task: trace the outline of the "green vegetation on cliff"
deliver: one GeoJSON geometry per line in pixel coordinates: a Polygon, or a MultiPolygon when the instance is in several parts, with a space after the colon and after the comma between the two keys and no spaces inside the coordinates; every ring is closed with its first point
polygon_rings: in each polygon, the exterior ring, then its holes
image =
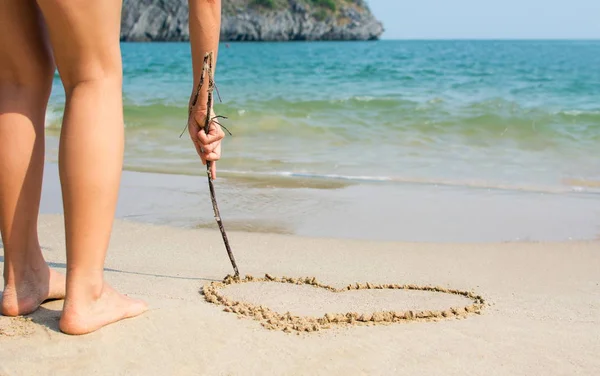
{"type": "Polygon", "coordinates": [[[357,8],[365,8],[366,6],[363,0],[232,0],[223,3],[223,9],[226,14],[234,13],[242,7],[247,6],[267,11],[284,9],[294,5],[300,3],[312,9],[315,14],[321,11],[335,12],[344,6],[353,6],[357,8]]]}
{"type": "Polygon", "coordinates": [[[235,15],[244,12],[248,9],[252,9],[260,13],[266,13],[288,9],[301,9],[312,15],[313,18],[319,21],[323,21],[330,17],[341,18],[343,23],[345,17],[339,14],[339,11],[345,8],[351,8],[360,13],[368,11],[368,7],[365,0],[230,0],[223,3],[223,15],[235,15]]]}
{"type": "MultiPolygon", "coordinates": [[[[260,6],[270,9],[284,8],[289,4],[287,0],[250,0],[249,5],[260,6]]],[[[343,0],[304,0],[307,4],[325,8],[334,11],[337,9],[339,3],[347,3],[353,1],[343,0]]]]}

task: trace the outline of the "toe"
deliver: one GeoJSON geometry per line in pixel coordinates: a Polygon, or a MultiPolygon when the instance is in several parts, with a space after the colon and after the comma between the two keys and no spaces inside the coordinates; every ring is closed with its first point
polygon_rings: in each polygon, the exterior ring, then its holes
{"type": "Polygon", "coordinates": [[[148,305],[145,301],[138,299],[131,299],[126,317],[129,318],[137,316],[147,311],[148,309],[148,305]]]}

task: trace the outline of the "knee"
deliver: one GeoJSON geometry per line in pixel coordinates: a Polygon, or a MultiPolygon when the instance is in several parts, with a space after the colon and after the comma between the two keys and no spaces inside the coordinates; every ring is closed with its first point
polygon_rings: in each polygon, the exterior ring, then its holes
{"type": "Polygon", "coordinates": [[[89,71],[80,70],[75,73],[61,74],[61,79],[67,96],[70,96],[73,91],[81,89],[88,89],[92,90],[96,89],[104,91],[118,90],[120,94],[122,83],[122,76],[120,71],[98,69],[89,71]]]}
{"type": "Polygon", "coordinates": [[[120,90],[122,83],[122,65],[119,54],[109,49],[101,51],[87,51],[79,52],[78,56],[70,61],[65,61],[64,57],[58,55],[57,59],[61,80],[67,97],[75,90],[80,88],[110,90],[117,87],[120,90]]]}

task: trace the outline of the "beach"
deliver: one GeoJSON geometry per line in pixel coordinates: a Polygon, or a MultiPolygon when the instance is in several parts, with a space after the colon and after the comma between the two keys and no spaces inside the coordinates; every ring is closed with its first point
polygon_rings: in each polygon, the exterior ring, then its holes
{"type": "MultiPolygon", "coordinates": [[[[411,284],[472,291],[486,299],[481,314],[432,322],[409,321],[388,325],[335,327],[310,333],[292,334],[266,329],[257,320],[222,311],[225,307],[207,302],[200,291],[208,283],[219,281],[232,272],[218,231],[208,228],[197,228],[136,221],[131,214],[161,201],[150,176],[124,173],[118,220],[115,224],[105,269],[107,280],[123,293],[149,301],[150,310],[140,317],[126,320],[86,336],[70,337],[57,331],[61,300],[44,304],[36,313],[23,318],[0,317],[0,375],[62,374],[137,375],[346,374],[509,375],[593,375],[600,372],[600,257],[598,240],[560,241],[449,242],[363,240],[269,232],[228,231],[242,275],[264,276],[315,277],[323,283],[340,288],[353,283],[411,284]]],[[[396,309],[447,309],[461,302],[443,294],[422,296],[402,290],[369,290],[367,294],[331,298],[326,291],[315,292],[311,286],[255,284],[249,283],[222,290],[224,294],[241,301],[270,305],[276,310],[290,310],[292,314],[317,316],[349,310],[367,313],[396,309]]],[[[57,182],[47,177],[44,188],[43,210],[38,229],[44,254],[52,267],[65,272],[64,240],[61,214],[50,214],[53,205],[60,205],[60,196],[56,196],[57,182]]],[[[166,175],[161,181],[176,185],[176,180],[166,175]]],[[[47,166],[48,177],[54,175],[52,164],[47,166]]],[[[200,208],[202,216],[211,216],[207,209],[200,208]]],[[[220,182],[216,189],[225,189],[227,184],[220,182]]],[[[206,201],[208,196],[199,195],[198,201],[206,201]]],[[[222,210],[227,227],[227,212],[222,210]]]]}
{"type": "MultiPolygon", "coordinates": [[[[218,199],[231,230],[368,240],[450,242],[556,241],[597,239],[600,232],[600,110],[597,99],[600,95],[600,44],[596,41],[424,41],[404,41],[297,43],[232,43],[220,50],[217,83],[222,102],[216,100],[215,113],[228,117],[220,121],[233,133],[223,141],[223,157],[218,163],[218,199]]],[[[126,171],[118,217],[149,223],[186,227],[215,228],[200,165],[187,135],[179,136],[186,125],[191,73],[189,43],[122,43],[126,147],[124,165],[126,171]]],[[[56,73],[46,117],[46,161],[56,164],[62,113],[65,103],[64,90],[56,73]]],[[[49,197],[42,212],[55,213],[59,210],[49,197]]]]}
{"type": "MultiPolygon", "coordinates": [[[[600,371],[600,115],[597,99],[600,94],[600,43],[594,41],[389,41],[346,43],[232,43],[220,51],[217,82],[223,101],[214,108],[233,135],[225,137],[215,187],[221,215],[245,284],[226,278],[233,272],[214,218],[205,172],[187,136],[179,137],[185,125],[192,73],[188,43],[122,44],[126,148],[118,205],[104,276],[119,292],[148,301],[150,311],[83,336],[67,336],[57,329],[63,301],[47,302],[30,316],[12,318],[0,316],[0,376],[27,375],[556,375],[599,375],[600,371]]],[[[64,94],[56,73],[46,117],[46,159],[39,225],[41,248],[50,266],[64,274],[66,266],[62,205],[57,162],[64,94]]]]}
{"type": "MultiPolygon", "coordinates": [[[[306,179],[291,177],[270,178],[249,176],[243,179],[220,172],[215,182],[217,199],[227,229],[247,232],[274,233],[315,237],[384,241],[398,241],[451,243],[542,241],[600,240],[600,201],[597,193],[570,191],[536,191],[430,184],[371,182],[361,183],[322,179],[306,179]]],[[[160,174],[124,171],[116,217],[132,221],[188,228],[206,228],[217,229],[213,214],[204,167],[197,161],[197,175],[160,174]]],[[[51,214],[62,213],[57,165],[49,162],[45,168],[41,213],[51,214]]]]}

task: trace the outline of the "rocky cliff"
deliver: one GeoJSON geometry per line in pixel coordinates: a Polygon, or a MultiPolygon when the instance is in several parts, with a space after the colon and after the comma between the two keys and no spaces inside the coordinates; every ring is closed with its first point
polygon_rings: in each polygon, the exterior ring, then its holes
{"type": "MultiPolygon", "coordinates": [[[[221,41],[279,41],[302,40],[369,40],[378,39],[383,32],[383,26],[372,14],[364,0],[223,0],[221,41]]],[[[126,41],[183,41],[189,39],[188,22],[188,0],[124,0],[121,27],[121,40],[126,41]]]]}

